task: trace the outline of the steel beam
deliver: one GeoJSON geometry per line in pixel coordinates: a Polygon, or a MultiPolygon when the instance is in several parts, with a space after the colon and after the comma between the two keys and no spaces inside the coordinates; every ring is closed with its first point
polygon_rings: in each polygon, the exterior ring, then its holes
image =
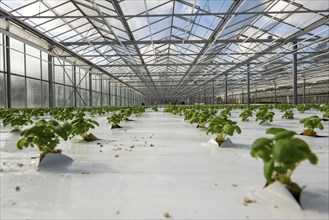
{"type": "MultiPolygon", "coordinates": [[[[123,15],[125,14],[111,15],[104,15],[106,14],[98,15],[71,15],[55,16],[51,16],[41,15],[37,17],[35,16],[25,15],[27,16],[21,15],[0,15],[0,18],[5,18],[10,19],[14,18],[23,19],[33,19],[37,18],[44,19],[64,19],[62,18],[68,19],[83,18],[87,19],[108,18],[129,18],[152,17],[157,17],[180,16],[191,16],[191,14],[189,13],[176,13],[172,15],[173,14],[150,14],[146,15],[145,13],[143,14],[139,14],[135,15],[131,14],[123,15]]],[[[253,11],[231,12],[218,12],[210,13],[212,12],[194,14],[194,16],[215,16],[236,15],[234,16],[241,15],[265,15],[288,14],[298,14],[313,13],[311,14],[320,13],[326,13],[329,11],[327,10],[298,10],[300,11],[292,10],[286,10],[282,11],[273,11],[259,12],[253,11]]]]}
{"type": "MultiPolygon", "coordinates": [[[[59,42],[63,45],[68,46],[75,46],[98,45],[122,45],[120,44],[127,45],[141,45],[146,44],[144,45],[157,44],[208,44],[212,43],[217,44],[227,44],[232,43],[236,44],[241,43],[261,43],[284,42],[293,42],[292,40],[288,39],[281,38],[275,39],[245,39],[241,38],[243,39],[221,39],[213,40],[209,39],[195,40],[152,40],[154,41],[146,40],[140,40],[120,41],[122,42],[116,41],[104,41],[84,42],[86,41],[80,42],[59,42]]],[[[297,42],[303,41],[304,42],[312,42],[320,39],[316,38],[310,38],[306,39],[302,38],[304,39],[298,39],[297,42]]],[[[296,42],[295,39],[294,42],[296,42]]]]}

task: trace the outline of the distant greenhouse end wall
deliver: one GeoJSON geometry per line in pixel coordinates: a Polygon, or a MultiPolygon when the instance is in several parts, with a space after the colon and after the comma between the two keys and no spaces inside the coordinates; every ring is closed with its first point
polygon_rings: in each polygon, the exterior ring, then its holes
{"type": "Polygon", "coordinates": [[[127,106],[140,105],[143,101],[143,95],[124,85],[118,83],[114,83],[110,80],[83,68],[70,61],[62,59],[52,53],[42,50],[36,48],[13,38],[0,33],[0,108],[48,107],[75,106],[127,106]]]}

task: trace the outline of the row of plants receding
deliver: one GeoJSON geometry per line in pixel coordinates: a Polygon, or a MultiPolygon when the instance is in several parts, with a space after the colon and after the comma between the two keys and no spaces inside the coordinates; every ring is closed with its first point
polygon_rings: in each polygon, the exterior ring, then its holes
{"type": "MultiPolygon", "coordinates": [[[[30,146],[35,147],[40,151],[40,163],[47,153],[59,153],[62,151],[54,148],[60,143],[60,139],[67,140],[79,136],[86,141],[94,141],[99,139],[88,131],[100,125],[97,121],[92,119],[93,117],[111,115],[106,119],[111,125],[111,129],[120,128],[120,122],[124,120],[129,121],[129,117],[133,115],[139,116],[145,111],[147,107],[141,106],[136,107],[87,107],[75,108],[71,107],[65,108],[55,108],[51,109],[45,108],[23,109],[0,109],[0,119],[2,122],[2,127],[11,126],[12,128],[11,132],[20,132],[21,139],[18,140],[17,145],[18,149],[22,149],[30,146]],[[20,128],[23,126],[29,126],[25,130],[21,131],[20,128]],[[45,116],[49,116],[47,120],[45,116]],[[90,117],[86,116],[87,113],[90,117]]],[[[152,107],[153,111],[156,108],[152,107]]]]}
{"type": "MultiPolygon", "coordinates": [[[[251,156],[257,158],[261,158],[264,163],[263,173],[268,185],[276,181],[280,182],[288,189],[298,202],[302,189],[299,185],[291,180],[291,176],[296,168],[302,161],[307,160],[312,164],[317,164],[318,160],[317,156],[312,152],[308,144],[300,138],[295,137],[296,132],[282,128],[268,128],[265,134],[275,135],[271,138],[265,137],[258,138],[252,143],[251,150],[251,156]]],[[[228,136],[233,136],[234,132],[240,134],[241,130],[236,121],[230,120],[231,110],[238,109],[242,110],[239,116],[244,123],[252,116],[254,111],[256,112],[256,121],[260,121],[260,124],[272,122],[275,114],[272,109],[276,108],[285,113],[281,118],[293,119],[293,115],[292,108],[296,107],[299,112],[303,113],[308,110],[315,109],[323,112],[323,120],[329,119],[329,105],[320,105],[314,104],[293,106],[295,105],[280,104],[282,105],[258,105],[210,106],[168,106],[164,111],[183,116],[185,120],[191,123],[198,123],[197,128],[205,128],[208,122],[207,133],[216,134],[216,141],[220,147],[228,136]]],[[[320,130],[324,129],[320,116],[313,115],[304,118],[298,121],[303,124],[306,129],[300,134],[310,136],[316,136],[314,129],[319,128],[320,130]]]]}

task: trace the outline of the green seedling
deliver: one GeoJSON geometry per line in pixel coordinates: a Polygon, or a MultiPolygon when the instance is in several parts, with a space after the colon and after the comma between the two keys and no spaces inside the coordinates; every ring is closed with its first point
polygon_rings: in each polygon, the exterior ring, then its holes
{"type": "Polygon", "coordinates": [[[74,117],[75,116],[73,112],[73,109],[66,108],[62,108],[55,112],[55,114],[53,116],[55,120],[61,121],[65,121],[72,120],[74,117]]]}
{"type": "Polygon", "coordinates": [[[230,113],[231,109],[227,107],[225,108],[220,112],[220,116],[231,116],[231,111],[230,113]]]}
{"type": "Polygon", "coordinates": [[[35,123],[32,127],[25,130],[20,133],[21,139],[17,142],[17,146],[21,151],[25,147],[29,146],[38,148],[40,152],[40,163],[44,156],[48,153],[60,153],[62,150],[55,150],[56,146],[60,143],[59,138],[62,138],[63,140],[67,140],[70,134],[72,127],[70,123],[66,122],[60,124],[60,123],[55,120],[51,120],[47,121],[42,119],[35,123]]]}
{"type": "Polygon", "coordinates": [[[260,120],[260,121],[259,125],[260,124],[267,122],[269,123],[273,121],[273,118],[275,114],[276,113],[268,111],[268,109],[264,108],[262,109],[260,109],[256,114],[256,121],[260,120]]]}
{"type": "Polygon", "coordinates": [[[72,127],[71,138],[72,138],[77,135],[81,136],[83,139],[84,140],[88,142],[98,140],[98,138],[91,133],[88,133],[89,130],[95,128],[95,126],[99,126],[99,123],[93,120],[83,117],[76,117],[71,121],[72,127]]]}
{"type": "Polygon", "coordinates": [[[233,135],[235,131],[239,134],[241,133],[241,129],[240,128],[237,124],[237,122],[231,120],[224,116],[214,116],[216,117],[212,117],[209,121],[208,129],[207,130],[207,134],[209,133],[216,134],[216,139],[215,139],[219,146],[225,141],[227,136],[233,136],[233,135]]]}
{"type": "Polygon", "coordinates": [[[240,117],[242,121],[246,121],[249,117],[252,117],[252,110],[249,108],[244,109],[240,114],[239,117],[240,117]]]}
{"type": "Polygon", "coordinates": [[[137,107],[133,107],[132,109],[132,113],[136,115],[134,116],[138,116],[137,117],[141,115],[141,114],[145,112],[145,107],[139,106],[137,107]]]}
{"type": "Polygon", "coordinates": [[[11,132],[20,131],[20,127],[26,125],[31,124],[33,123],[31,119],[29,114],[24,112],[7,112],[6,116],[4,116],[3,121],[3,126],[5,127],[10,124],[10,125],[12,128],[11,132]]]}
{"type": "Polygon", "coordinates": [[[286,110],[283,115],[282,118],[283,119],[294,119],[294,112],[293,114],[292,110],[288,109],[290,110],[286,110]]]}
{"type": "Polygon", "coordinates": [[[291,176],[298,165],[303,161],[307,159],[312,164],[317,164],[318,160],[315,154],[311,152],[310,148],[307,143],[300,139],[293,136],[297,133],[292,131],[281,128],[270,128],[266,130],[266,134],[271,134],[275,136],[272,138],[262,137],[255,140],[252,145],[251,154],[252,157],[258,158],[258,157],[262,159],[264,163],[264,175],[267,182],[269,185],[275,181],[280,181],[292,194],[299,202],[299,196],[301,192],[301,187],[296,183],[291,180],[291,176]]]}
{"type": "Polygon", "coordinates": [[[107,117],[108,123],[111,123],[111,129],[120,128],[122,127],[118,124],[123,120],[123,115],[120,111],[120,113],[116,113],[112,115],[109,117],[107,117]]]}
{"type": "Polygon", "coordinates": [[[304,113],[305,111],[310,109],[311,108],[310,105],[299,104],[301,105],[297,105],[296,108],[297,109],[299,113],[304,113]]]}
{"type": "Polygon", "coordinates": [[[309,117],[301,119],[299,122],[303,124],[305,129],[302,133],[302,135],[311,136],[316,136],[317,134],[314,130],[317,128],[321,130],[325,129],[324,128],[323,124],[321,122],[321,118],[319,116],[315,115],[309,117]]]}
{"type": "Polygon", "coordinates": [[[206,124],[207,123],[210,116],[210,112],[206,111],[203,111],[199,112],[195,112],[190,120],[190,123],[198,123],[197,128],[204,128],[206,124]]]}
{"type": "Polygon", "coordinates": [[[156,112],[158,111],[158,107],[156,106],[152,106],[151,109],[156,112]]]}

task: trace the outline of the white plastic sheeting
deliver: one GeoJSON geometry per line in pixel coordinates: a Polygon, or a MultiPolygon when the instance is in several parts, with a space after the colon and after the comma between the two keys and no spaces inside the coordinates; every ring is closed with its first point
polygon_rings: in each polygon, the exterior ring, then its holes
{"type": "MultiPolygon", "coordinates": [[[[75,160],[70,166],[62,166],[56,169],[39,172],[36,165],[38,151],[32,148],[17,150],[15,145],[19,134],[8,133],[9,128],[1,128],[1,201],[1,219],[161,219],[168,215],[174,219],[324,219],[328,219],[328,146],[328,122],[324,122],[326,128],[317,134],[327,137],[315,138],[299,136],[308,143],[319,158],[319,164],[315,166],[305,161],[297,169],[291,178],[305,188],[301,197],[303,209],[297,208],[293,201],[281,200],[264,190],[265,180],[263,176],[263,162],[250,157],[250,146],[255,139],[265,135],[266,126],[260,126],[253,116],[249,122],[240,122],[239,111],[232,111],[232,119],[238,121],[242,130],[241,134],[230,137],[235,146],[221,149],[209,141],[214,135],[206,135],[205,129],[199,129],[185,121],[182,117],[160,112],[148,111],[133,121],[121,123],[122,128],[110,130],[105,117],[99,117],[100,126],[91,132],[102,139],[88,144],[77,138],[60,144],[64,154],[75,160]],[[244,202],[247,197],[251,202],[244,202]]],[[[303,114],[295,113],[296,120],[281,120],[282,113],[276,111],[276,115],[271,125],[287,128],[300,133],[304,127],[298,123],[299,119],[317,113],[309,111],[303,114]]]]}

